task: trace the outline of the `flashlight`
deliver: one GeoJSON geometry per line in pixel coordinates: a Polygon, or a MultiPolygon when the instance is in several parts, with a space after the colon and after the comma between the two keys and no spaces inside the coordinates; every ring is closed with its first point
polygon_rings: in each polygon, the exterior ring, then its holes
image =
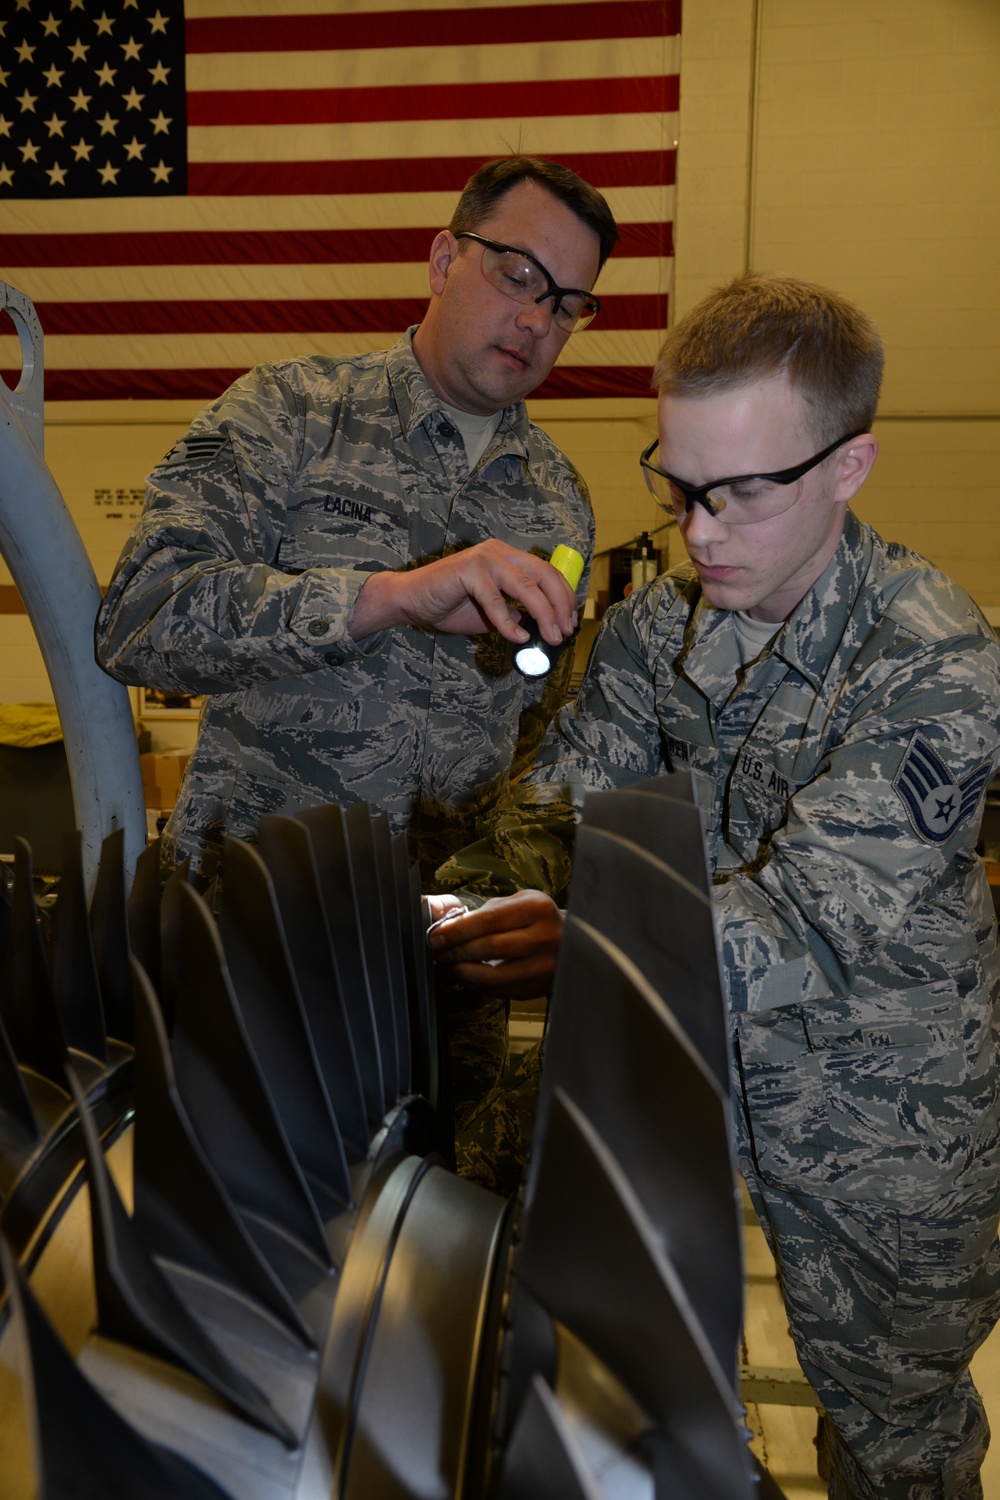
{"type": "MultiPolygon", "coordinates": [[[[513,654],[514,666],[524,677],[537,678],[545,675],[551,670],[555,654],[562,648],[550,645],[542,639],[537,621],[530,619],[524,625],[530,632],[528,641],[516,647],[513,654]]],[[[559,571],[575,592],[583,572],[584,559],[576,550],[564,545],[558,545],[550,558],[550,564],[559,571]]]]}

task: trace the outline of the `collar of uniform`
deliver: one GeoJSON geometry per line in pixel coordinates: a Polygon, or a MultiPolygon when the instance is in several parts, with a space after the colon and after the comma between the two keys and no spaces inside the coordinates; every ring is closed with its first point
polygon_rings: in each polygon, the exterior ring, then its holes
{"type": "Polygon", "coordinates": [[[709,700],[718,706],[725,702],[732,692],[741,663],[741,655],[731,612],[712,605],[700,594],[684,632],[683,645],[674,662],[675,668],[694,683],[709,700]]]}
{"type": "MultiPolygon", "coordinates": [[[[774,637],[770,652],[818,688],[825,675],[832,654],[842,638],[872,556],[872,532],[848,510],[843,532],[830,564],[774,637]]],[[[685,643],[674,664],[712,701],[719,704],[729,698],[741,660],[732,612],[714,607],[701,596],[685,633],[685,643]]]]}
{"type": "Polygon", "coordinates": [[[842,640],[859,592],[870,565],[873,547],[873,533],[848,510],[843,531],[836,550],[827,568],[790,616],[784,627],[775,638],[773,652],[798,671],[815,687],[819,686],[826,674],[832,654],[842,640]]]}
{"type": "MultiPolygon", "coordinates": [[[[444,421],[440,399],[427,382],[412,351],[412,339],[418,325],[413,325],[387,353],[387,370],[403,435],[409,440],[414,428],[431,416],[444,421]]],[[[498,451],[513,452],[527,459],[528,416],[524,402],[519,402],[503,410],[503,417],[491,446],[501,445],[498,451]]]]}

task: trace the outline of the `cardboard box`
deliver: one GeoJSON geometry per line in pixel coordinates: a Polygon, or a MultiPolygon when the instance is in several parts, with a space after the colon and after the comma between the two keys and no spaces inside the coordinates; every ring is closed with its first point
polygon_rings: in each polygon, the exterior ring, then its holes
{"type": "Polygon", "coordinates": [[[176,801],[183,772],[190,755],[189,750],[171,750],[140,754],[145,807],[166,811],[172,808],[176,801]]]}

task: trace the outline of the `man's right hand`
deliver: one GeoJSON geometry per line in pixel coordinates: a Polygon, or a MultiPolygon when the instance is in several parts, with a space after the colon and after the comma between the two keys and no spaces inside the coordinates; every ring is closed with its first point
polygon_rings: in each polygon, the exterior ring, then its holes
{"type": "Polygon", "coordinates": [[[457,634],[481,634],[493,629],[517,645],[528,639],[528,631],[519,623],[522,612],[533,616],[545,641],[557,646],[575,630],[578,612],[575,595],[564,577],[547,562],[494,538],[417,568],[371,574],[357,597],[349,629],[354,641],[400,625],[420,626],[457,634]]]}
{"type": "Polygon", "coordinates": [[[550,992],[563,928],[563,914],[550,897],[537,890],[522,890],[510,896],[491,898],[475,911],[440,921],[450,910],[462,911],[462,903],[453,896],[427,897],[430,915],[437,920],[427,940],[438,962],[446,965],[460,982],[488,994],[512,998],[533,998],[550,992]]]}

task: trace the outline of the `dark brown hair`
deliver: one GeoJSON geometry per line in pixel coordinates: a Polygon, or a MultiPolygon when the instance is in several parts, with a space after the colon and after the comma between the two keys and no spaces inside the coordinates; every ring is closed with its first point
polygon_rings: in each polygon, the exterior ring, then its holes
{"type": "Polygon", "coordinates": [[[485,162],[467,182],[448,227],[453,234],[476,230],[488,216],[493,207],[504,195],[521,182],[532,181],[539,183],[597,234],[600,244],[599,271],[604,264],[620,237],[613,215],[603,196],[569,168],[548,159],[521,155],[513,155],[485,162]]]}

